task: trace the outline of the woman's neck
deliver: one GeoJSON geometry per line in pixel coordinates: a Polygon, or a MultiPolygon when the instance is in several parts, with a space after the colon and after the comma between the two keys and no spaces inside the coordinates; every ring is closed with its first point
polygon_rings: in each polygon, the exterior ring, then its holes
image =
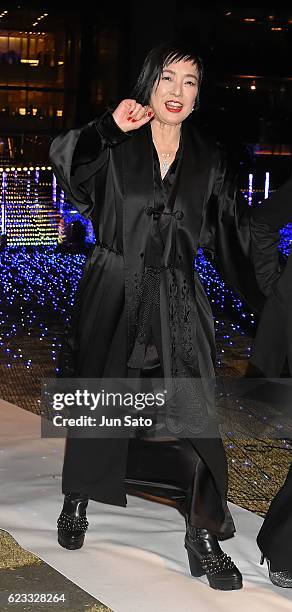
{"type": "Polygon", "coordinates": [[[170,125],[160,122],[154,118],[151,123],[152,137],[155,143],[159,145],[164,148],[171,150],[176,150],[179,145],[180,136],[181,124],[177,125],[170,125]]]}

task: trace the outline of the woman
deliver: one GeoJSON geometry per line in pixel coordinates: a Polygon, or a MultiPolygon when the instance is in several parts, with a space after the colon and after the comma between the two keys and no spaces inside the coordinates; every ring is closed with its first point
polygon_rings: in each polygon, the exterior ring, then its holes
{"type": "MultiPolygon", "coordinates": [[[[266,378],[277,378],[281,376],[286,361],[288,372],[286,376],[292,376],[292,252],[289,256],[284,269],[280,272],[278,247],[280,239],[279,230],[292,221],[292,177],[281,186],[262,206],[253,210],[251,217],[252,247],[252,256],[259,285],[267,298],[258,326],[251,354],[251,362],[266,378]]],[[[257,542],[262,554],[261,564],[267,559],[270,580],[279,587],[292,588],[292,464],[284,483],[271,503],[264,521],[257,537],[257,542]]]]}
{"type": "MultiPolygon", "coordinates": [[[[201,398],[195,407],[194,401],[199,381],[213,381],[215,352],[213,317],[208,300],[193,266],[194,255],[201,246],[216,254],[226,278],[247,297],[255,292],[248,263],[249,229],[245,217],[247,206],[236,201],[236,187],[217,146],[208,142],[188,119],[198,104],[202,75],[202,64],[198,55],[179,44],[165,43],[149,52],[131,98],[122,101],[113,112],[108,112],[82,128],[57,137],[52,143],[50,157],[57,178],[70,199],[83,215],[91,219],[97,239],[96,245],[86,264],[75,305],[74,318],[62,352],[61,375],[66,376],[109,378],[162,377],[175,383],[182,378],[189,383],[182,391],[183,406],[193,406],[194,431],[204,430],[204,436],[173,436],[172,449],[180,458],[184,479],[189,473],[189,483],[185,506],[187,528],[185,542],[193,576],[207,575],[211,587],[225,590],[242,588],[242,578],[238,569],[221,549],[217,539],[231,533],[227,505],[227,466],[225,453],[215,422],[210,385],[201,386],[201,398]]],[[[142,437],[130,441],[124,438],[90,439],[67,438],[63,472],[64,507],[58,521],[60,544],[68,548],[81,547],[88,523],[85,514],[88,499],[122,506],[126,506],[125,479],[136,463],[137,453],[146,439],[142,437]]],[[[157,436],[155,446],[157,459],[165,448],[157,436]]],[[[157,460],[150,468],[156,470],[158,482],[161,461],[157,460]]],[[[149,464],[141,467],[147,473],[149,464]]]]}

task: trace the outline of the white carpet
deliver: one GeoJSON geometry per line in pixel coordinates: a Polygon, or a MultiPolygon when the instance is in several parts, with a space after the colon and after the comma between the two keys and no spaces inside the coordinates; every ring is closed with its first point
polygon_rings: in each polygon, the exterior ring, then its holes
{"type": "Polygon", "coordinates": [[[22,547],[34,553],[73,582],[117,612],[149,612],[152,608],[156,612],[191,612],[238,612],[248,609],[252,612],[278,612],[291,610],[292,589],[281,589],[273,586],[267,578],[267,568],[259,565],[260,554],[254,539],[262,522],[259,517],[230,503],[237,529],[236,537],[221,544],[224,549],[238,565],[244,575],[244,589],[227,593],[210,589],[205,577],[194,579],[189,573],[186,551],[183,545],[184,531],[184,520],[175,509],[130,496],[126,509],[90,501],[88,515],[90,525],[83,548],[78,551],[67,551],[58,545],[56,537],[56,521],[62,504],[61,475],[64,439],[41,439],[40,434],[40,417],[0,400],[0,475],[1,479],[0,496],[0,527],[10,533],[22,547]]]}

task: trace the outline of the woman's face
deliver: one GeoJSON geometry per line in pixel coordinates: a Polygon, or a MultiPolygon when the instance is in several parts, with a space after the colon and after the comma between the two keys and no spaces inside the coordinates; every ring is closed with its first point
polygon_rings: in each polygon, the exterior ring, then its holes
{"type": "Polygon", "coordinates": [[[197,66],[191,61],[184,61],[180,61],[169,64],[164,68],[157,86],[155,85],[151,95],[150,104],[155,114],[155,118],[164,123],[174,125],[182,122],[191,112],[195,102],[198,92],[198,82],[199,76],[197,66]]]}

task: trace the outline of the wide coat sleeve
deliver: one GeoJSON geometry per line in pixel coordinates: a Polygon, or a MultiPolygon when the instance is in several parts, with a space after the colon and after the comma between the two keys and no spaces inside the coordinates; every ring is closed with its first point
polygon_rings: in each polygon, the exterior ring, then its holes
{"type": "Polygon", "coordinates": [[[111,148],[127,139],[131,136],[119,128],[110,111],[106,111],[101,117],[97,118],[80,129],[73,129],[59,135],[52,141],[50,148],[49,155],[53,170],[58,181],[68,198],[84,217],[89,217],[95,204],[95,183],[98,173],[102,173],[107,167],[111,148]]]}
{"type": "Polygon", "coordinates": [[[206,203],[203,218],[200,240],[200,245],[203,249],[212,259],[215,266],[225,282],[248,304],[253,311],[259,313],[263,307],[264,297],[257,282],[251,258],[251,248],[250,207],[238,188],[238,174],[228,162],[222,150],[218,148],[215,154],[214,175],[211,194],[206,203]]]}
{"type": "Polygon", "coordinates": [[[283,185],[259,206],[253,209],[251,213],[252,256],[254,266],[258,283],[263,293],[268,297],[277,283],[281,275],[281,271],[278,246],[279,246],[280,236],[279,230],[292,221],[292,175],[283,185]]]}

